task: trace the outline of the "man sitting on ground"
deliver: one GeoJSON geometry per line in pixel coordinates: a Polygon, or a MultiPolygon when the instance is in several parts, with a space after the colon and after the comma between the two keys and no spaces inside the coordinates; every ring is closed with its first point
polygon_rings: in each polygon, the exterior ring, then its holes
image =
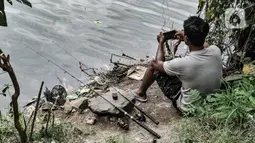
{"type": "Polygon", "coordinates": [[[203,95],[213,92],[216,89],[220,88],[220,80],[222,76],[222,68],[221,51],[217,46],[205,44],[205,39],[209,31],[209,26],[207,22],[200,18],[196,16],[192,16],[183,22],[184,31],[178,31],[176,35],[179,39],[185,42],[189,49],[190,53],[183,57],[175,58],[169,61],[165,61],[164,52],[164,42],[166,42],[163,33],[158,34],[158,39],[159,43],[156,56],[149,66],[143,78],[142,83],[138,89],[133,91],[131,89],[131,93],[135,95],[136,99],[141,102],[147,102],[147,96],[146,92],[153,82],[156,80],[161,89],[166,96],[171,99],[176,109],[182,112],[186,112],[190,110],[191,104],[198,99],[193,99],[191,95],[189,95],[189,90],[195,89],[199,91],[203,95]]]}

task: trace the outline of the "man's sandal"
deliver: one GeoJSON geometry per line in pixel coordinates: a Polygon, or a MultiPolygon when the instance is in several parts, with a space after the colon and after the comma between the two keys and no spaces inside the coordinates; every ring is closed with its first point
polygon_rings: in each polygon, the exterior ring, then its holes
{"type": "Polygon", "coordinates": [[[135,94],[133,90],[130,89],[130,94],[132,94],[135,98],[137,101],[145,103],[143,102],[147,102],[148,99],[146,98],[141,97],[135,94]]]}

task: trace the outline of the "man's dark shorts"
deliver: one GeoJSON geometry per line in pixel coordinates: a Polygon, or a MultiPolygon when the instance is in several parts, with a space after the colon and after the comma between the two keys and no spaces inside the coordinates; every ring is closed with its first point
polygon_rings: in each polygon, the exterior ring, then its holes
{"type": "Polygon", "coordinates": [[[167,97],[171,100],[172,100],[174,107],[178,110],[176,103],[176,101],[180,95],[180,91],[182,84],[182,83],[177,76],[170,76],[165,73],[160,72],[158,71],[154,71],[154,78],[157,82],[161,90],[164,94],[167,97]]]}

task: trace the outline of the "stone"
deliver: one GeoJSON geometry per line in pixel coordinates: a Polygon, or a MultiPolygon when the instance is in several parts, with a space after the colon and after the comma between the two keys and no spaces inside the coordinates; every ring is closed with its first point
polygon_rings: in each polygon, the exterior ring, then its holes
{"type": "Polygon", "coordinates": [[[111,122],[117,122],[118,120],[118,118],[116,117],[112,116],[107,119],[111,122]]]}
{"type": "Polygon", "coordinates": [[[94,125],[96,122],[96,118],[94,117],[90,117],[86,119],[86,123],[90,125],[94,125]]]}
{"type": "Polygon", "coordinates": [[[42,111],[47,111],[51,109],[52,107],[52,110],[56,110],[57,108],[57,107],[52,105],[54,104],[50,102],[47,102],[41,105],[43,106],[41,107],[42,111]]]}
{"type": "Polygon", "coordinates": [[[89,101],[87,97],[82,97],[80,98],[79,98],[70,102],[69,100],[66,100],[66,103],[64,105],[64,110],[66,114],[70,113],[76,110],[80,110],[80,112],[81,112],[89,107],[88,106],[89,101]]]}
{"type": "MultiPolygon", "coordinates": [[[[102,98],[103,97],[97,96],[95,97],[90,99],[89,105],[88,105],[91,111],[96,114],[101,115],[106,115],[121,116],[124,114],[119,111],[119,110],[114,107],[109,103],[102,98]]],[[[120,108],[121,108],[127,112],[131,112],[133,110],[134,106],[134,105],[124,98],[118,93],[118,99],[116,100],[115,101],[112,97],[112,93],[117,92],[115,91],[110,91],[101,95],[104,97],[116,106],[120,108]]],[[[134,95],[133,95],[128,92],[126,92],[122,90],[118,89],[118,91],[119,91],[130,100],[134,102],[132,103],[135,103],[135,99],[134,95]]]]}
{"type": "Polygon", "coordinates": [[[78,110],[82,111],[88,108],[89,101],[87,97],[82,97],[80,98],[79,98],[70,102],[71,106],[76,109],[80,109],[78,110]]]}
{"type": "Polygon", "coordinates": [[[66,100],[65,104],[64,105],[64,112],[67,114],[71,113],[73,108],[69,100],[66,100]]]}

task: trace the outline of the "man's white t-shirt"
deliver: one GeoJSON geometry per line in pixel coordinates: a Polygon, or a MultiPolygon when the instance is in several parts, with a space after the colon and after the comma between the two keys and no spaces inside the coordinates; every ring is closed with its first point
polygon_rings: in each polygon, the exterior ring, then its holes
{"type": "Polygon", "coordinates": [[[222,66],[221,53],[220,49],[216,46],[213,45],[198,51],[193,51],[189,53],[184,57],[178,58],[176,58],[172,60],[164,62],[163,66],[166,73],[171,76],[175,75],[176,76],[180,79],[182,83],[181,94],[178,99],[177,102],[177,107],[181,109],[183,112],[188,111],[190,106],[189,105],[193,103],[195,99],[191,99],[193,98],[187,93],[192,89],[197,89],[200,93],[205,94],[213,92],[215,89],[219,89],[220,87],[220,81],[222,77],[222,66]]]}

